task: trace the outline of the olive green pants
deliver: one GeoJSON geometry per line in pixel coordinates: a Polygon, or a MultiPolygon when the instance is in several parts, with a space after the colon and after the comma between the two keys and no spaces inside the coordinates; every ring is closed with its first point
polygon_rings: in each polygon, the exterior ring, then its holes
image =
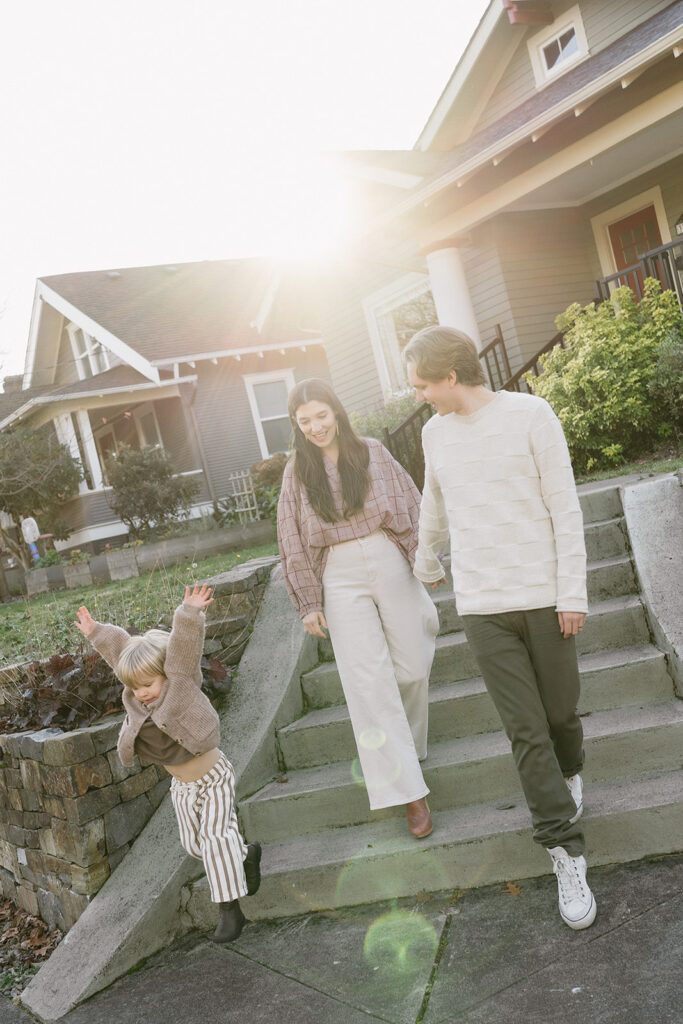
{"type": "Polygon", "coordinates": [[[580,822],[569,823],[577,810],[564,779],[581,771],[583,764],[583,731],[577,708],[580,684],[574,638],[563,639],[556,612],[552,607],[528,611],[509,612],[491,615],[462,615],[467,638],[473,649],[489,693],[493,700],[512,745],[512,752],[532,819],[534,840],[547,848],[562,846],[572,856],[580,856],[585,846],[580,822]]]}

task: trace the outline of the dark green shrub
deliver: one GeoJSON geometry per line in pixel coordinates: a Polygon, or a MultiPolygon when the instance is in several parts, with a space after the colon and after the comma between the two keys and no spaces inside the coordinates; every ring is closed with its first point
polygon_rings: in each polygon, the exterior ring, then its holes
{"type": "Polygon", "coordinates": [[[195,480],[174,476],[173,467],[166,451],[149,445],[138,450],[122,445],[109,470],[109,477],[112,488],[110,505],[115,514],[124,522],[133,538],[144,538],[153,527],[162,527],[187,516],[192,499],[199,490],[199,484],[195,480]]]}
{"type": "Polygon", "coordinates": [[[643,300],[638,302],[630,289],[625,287],[614,292],[609,301],[583,308],[578,303],[571,306],[555,321],[565,337],[565,346],[554,349],[543,359],[541,376],[528,380],[534,391],[549,402],[562,423],[576,469],[580,472],[617,465],[640,454],[675,433],[674,419],[653,397],[652,386],[657,374],[658,361],[672,335],[683,331],[683,317],[674,293],[662,290],[658,281],[646,279],[643,300]]]}
{"type": "Polygon", "coordinates": [[[672,330],[659,347],[651,381],[649,386],[653,401],[656,407],[664,411],[666,418],[672,425],[678,438],[683,430],[683,328],[672,330]]]}
{"type": "Polygon", "coordinates": [[[384,405],[368,413],[362,414],[355,412],[350,412],[350,420],[355,431],[361,436],[372,437],[384,441],[384,428],[388,429],[390,432],[399,426],[422,404],[416,400],[414,391],[409,390],[393,394],[384,405]]]}

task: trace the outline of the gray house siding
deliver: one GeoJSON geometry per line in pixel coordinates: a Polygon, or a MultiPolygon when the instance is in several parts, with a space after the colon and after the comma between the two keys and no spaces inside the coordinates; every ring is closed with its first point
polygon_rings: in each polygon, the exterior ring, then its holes
{"type": "MultiPolygon", "coordinates": [[[[661,10],[669,6],[668,0],[604,0],[581,0],[579,6],[585,30],[590,54],[594,55],[661,10]]],[[[476,125],[473,134],[479,132],[504,116],[537,92],[536,86],[526,41],[539,31],[540,26],[530,26],[513,56],[476,125]]],[[[575,0],[562,0],[553,4],[553,13],[556,19],[575,4],[575,0]]],[[[522,26],[509,26],[512,32],[523,32],[522,26]]]]}
{"type": "Polygon", "coordinates": [[[239,362],[234,359],[221,359],[216,366],[209,362],[199,363],[197,368],[198,382],[194,408],[208,468],[216,495],[219,499],[230,493],[229,474],[250,467],[263,459],[255,428],[243,375],[288,369],[294,369],[295,380],[311,376],[328,376],[324,350],[321,345],[310,345],[305,353],[298,349],[285,350],[284,354],[267,352],[262,360],[257,356],[243,356],[239,362]]]}

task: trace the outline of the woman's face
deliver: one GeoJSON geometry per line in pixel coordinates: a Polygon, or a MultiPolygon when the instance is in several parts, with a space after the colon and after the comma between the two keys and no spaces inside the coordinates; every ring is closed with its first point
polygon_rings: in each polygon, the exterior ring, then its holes
{"type": "Polygon", "coordinates": [[[337,443],[337,418],[331,407],[324,402],[317,400],[311,400],[297,408],[295,415],[296,422],[306,439],[324,451],[337,443]]]}

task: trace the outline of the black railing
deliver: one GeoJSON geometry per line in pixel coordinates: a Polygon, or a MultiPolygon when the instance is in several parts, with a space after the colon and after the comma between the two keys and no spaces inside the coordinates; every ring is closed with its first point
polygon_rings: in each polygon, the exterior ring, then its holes
{"type": "Polygon", "coordinates": [[[393,431],[384,428],[384,444],[398,462],[402,464],[412,477],[421,492],[424,484],[424,458],[421,439],[422,427],[433,414],[433,410],[430,404],[424,403],[393,431]]]}
{"type": "Polygon", "coordinates": [[[511,376],[511,370],[500,324],[496,324],[495,338],[481,350],[480,357],[486,368],[491,386],[493,390],[500,390],[504,387],[505,383],[511,376]]]}
{"type": "Polygon", "coordinates": [[[532,389],[524,378],[526,374],[531,373],[537,377],[541,372],[541,367],[540,362],[542,357],[559,345],[564,347],[564,338],[561,332],[559,332],[508,379],[500,390],[531,393],[532,389]]]}
{"type": "Polygon", "coordinates": [[[639,300],[643,297],[644,280],[649,277],[659,280],[664,289],[674,291],[683,309],[683,239],[678,239],[651,250],[641,255],[638,261],[615,273],[597,280],[596,285],[598,300],[603,301],[609,298],[614,287],[629,286],[639,300]]]}

